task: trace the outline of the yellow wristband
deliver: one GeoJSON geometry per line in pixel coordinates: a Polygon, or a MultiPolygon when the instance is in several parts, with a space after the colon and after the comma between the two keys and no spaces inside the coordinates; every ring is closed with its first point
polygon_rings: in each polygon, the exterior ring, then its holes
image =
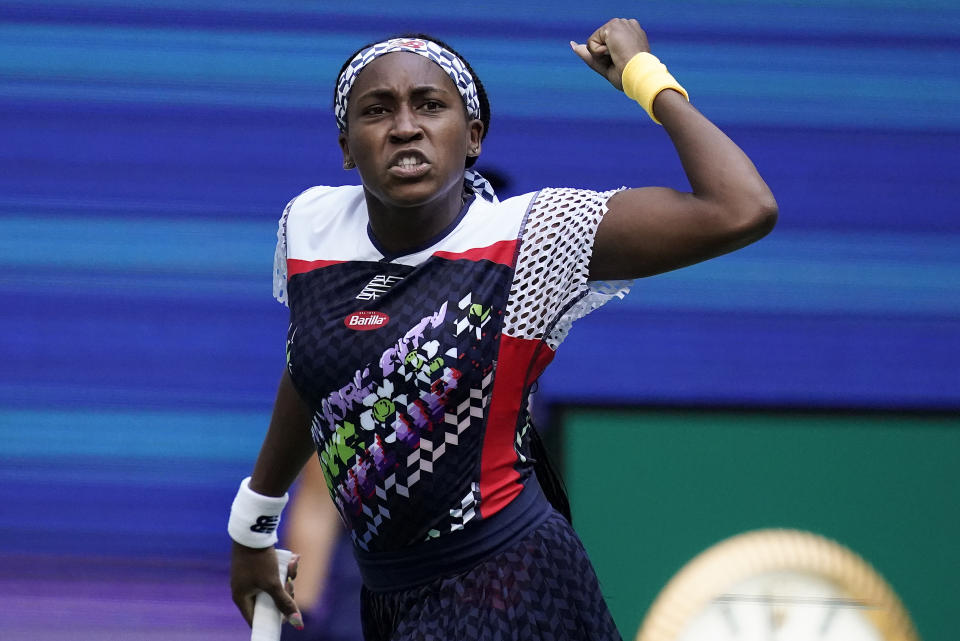
{"type": "Polygon", "coordinates": [[[653,108],[653,102],[657,95],[665,89],[673,89],[680,93],[689,101],[689,97],[687,93],[667,70],[666,66],[655,56],[647,52],[642,52],[635,55],[624,67],[621,80],[624,93],[629,97],[637,101],[657,124],[661,124],[654,115],[653,108]]]}

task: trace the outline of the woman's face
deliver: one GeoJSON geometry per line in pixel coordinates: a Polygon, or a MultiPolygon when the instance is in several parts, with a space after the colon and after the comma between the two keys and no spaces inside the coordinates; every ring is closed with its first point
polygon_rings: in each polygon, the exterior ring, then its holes
{"type": "Polygon", "coordinates": [[[345,160],[355,163],[367,191],[387,206],[410,207],[426,204],[449,193],[450,189],[461,189],[466,155],[478,155],[483,126],[480,120],[468,120],[462,99],[452,80],[438,65],[419,55],[406,52],[396,52],[381,56],[366,66],[357,78],[351,91],[347,112],[347,130],[339,139],[345,160]]]}

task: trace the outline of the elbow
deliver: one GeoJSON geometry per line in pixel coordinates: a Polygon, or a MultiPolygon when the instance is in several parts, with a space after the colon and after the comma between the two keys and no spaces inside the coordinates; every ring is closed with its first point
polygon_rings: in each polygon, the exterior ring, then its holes
{"type": "Polygon", "coordinates": [[[779,210],[777,203],[772,194],[768,194],[768,196],[760,201],[757,206],[754,216],[754,225],[758,234],[757,239],[762,238],[771,232],[774,228],[778,220],[779,210]]]}
{"type": "Polygon", "coordinates": [[[763,238],[772,231],[778,221],[778,206],[771,195],[747,199],[742,199],[717,211],[716,226],[719,251],[714,255],[719,255],[738,250],[763,238]]]}
{"type": "Polygon", "coordinates": [[[737,218],[736,233],[742,240],[746,244],[754,242],[768,235],[776,225],[779,213],[779,208],[772,194],[768,190],[767,193],[753,199],[748,203],[744,203],[739,209],[740,214],[737,218]]]}

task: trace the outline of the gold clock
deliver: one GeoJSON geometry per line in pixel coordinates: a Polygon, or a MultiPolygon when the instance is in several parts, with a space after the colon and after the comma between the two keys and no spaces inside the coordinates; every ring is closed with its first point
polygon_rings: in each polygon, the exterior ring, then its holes
{"type": "Polygon", "coordinates": [[[635,641],[920,641],[910,617],[892,588],[866,561],[845,546],[814,533],[785,529],[769,529],[747,532],[718,543],[694,558],[671,579],[655,600],[641,625],[635,641]]]}

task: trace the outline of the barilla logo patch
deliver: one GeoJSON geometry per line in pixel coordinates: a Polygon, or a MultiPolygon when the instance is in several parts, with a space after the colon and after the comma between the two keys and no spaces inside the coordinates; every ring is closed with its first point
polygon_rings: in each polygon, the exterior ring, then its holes
{"type": "Polygon", "coordinates": [[[359,331],[368,331],[378,329],[386,325],[389,321],[389,316],[380,312],[374,311],[358,311],[347,315],[343,321],[346,327],[359,331]]]}

